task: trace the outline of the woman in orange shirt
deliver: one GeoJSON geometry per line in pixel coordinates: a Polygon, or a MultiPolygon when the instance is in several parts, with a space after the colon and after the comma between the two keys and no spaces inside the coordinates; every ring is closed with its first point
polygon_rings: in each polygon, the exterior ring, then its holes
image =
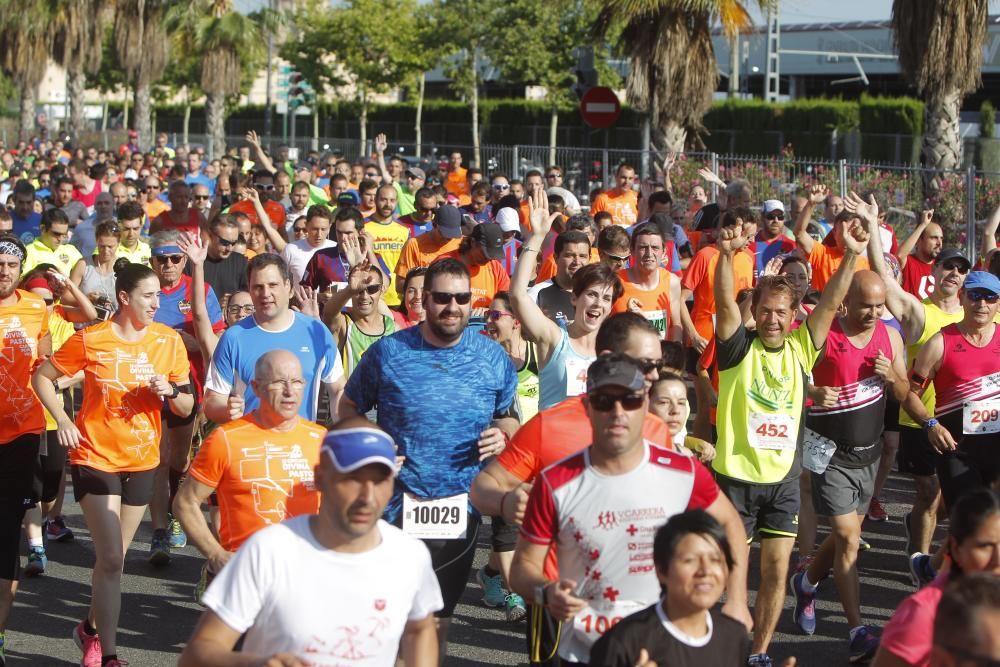
{"type": "Polygon", "coordinates": [[[195,404],[189,383],[189,367],[183,342],[177,332],[153,321],[159,302],[159,279],[147,265],[129,264],[116,273],[115,289],[119,308],[114,318],[77,332],[34,373],[31,386],[58,424],[57,441],[69,450],[75,498],[79,502],[94,543],[96,560],[92,576],[92,599],[87,618],[77,625],[72,636],[83,652],[82,666],[117,667],[116,635],[121,603],[120,587],[125,554],[151,498],[154,472],[158,464],[163,401],[180,417],[188,416],[195,404]],[[75,424],[67,415],[52,383],[60,377],[72,375],[84,371],[84,400],[75,424]]]}

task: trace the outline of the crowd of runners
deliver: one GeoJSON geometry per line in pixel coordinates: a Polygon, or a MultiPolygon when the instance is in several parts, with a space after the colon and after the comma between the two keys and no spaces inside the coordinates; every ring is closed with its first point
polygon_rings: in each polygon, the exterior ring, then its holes
{"type": "Polygon", "coordinates": [[[89,612],[70,628],[85,667],[127,665],[117,643],[125,556],[149,508],[151,565],[169,568],[172,551],[191,543],[204,557],[200,580],[188,582],[204,610],[178,660],[180,665],[438,665],[447,654],[449,622],[470,583],[524,635],[523,659],[534,665],[640,666],[774,665],[768,649],[783,614],[806,636],[817,631],[817,597],[836,597],[848,622],[842,658],[877,665],[994,665],[1000,661],[1000,299],[999,208],[986,223],[977,258],[944,242],[953,221],[919,210],[912,230],[887,225],[885,192],[837,195],[816,184],[781,202],[703,169],[704,187],[672,188],[670,160],[648,181],[621,163],[611,187],[579,197],[563,187],[561,166],[527,171],[522,178],[465,167],[460,153],[426,171],[389,152],[381,134],[372,155],[353,163],[337,153],[267,151],[252,131],[244,143],[209,161],[197,147],[127,142],[112,152],[38,140],[0,150],[0,665],[20,579],[45,575],[52,543],[75,539],[62,514],[67,485],[79,504],[94,551],[89,612]],[[864,523],[888,521],[881,490],[895,465],[913,482],[913,509],[902,518],[908,542],[898,561],[917,589],[885,623],[867,617],[857,566],[864,523]],[[488,563],[472,572],[480,535],[491,544],[488,563]],[[947,522],[947,538],[934,542],[938,521],[947,522]],[[759,581],[751,610],[748,581],[759,581]]]}

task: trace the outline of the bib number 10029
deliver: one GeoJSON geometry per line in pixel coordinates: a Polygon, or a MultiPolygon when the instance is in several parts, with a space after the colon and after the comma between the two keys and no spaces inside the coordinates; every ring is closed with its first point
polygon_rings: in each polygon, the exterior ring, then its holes
{"type": "Polygon", "coordinates": [[[460,539],[466,536],[468,517],[468,493],[444,498],[430,499],[420,499],[405,493],[403,499],[403,532],[419,539],[460,539]]]}
{"type": "Polygon", "coordinates": [[[437,525],[458,524],[461,516],[461,511],[458,507],[452,506],[448,507],[430,506],[423,505],[415,507],[412,512],[412,522],[416,524],[433,524],[437,525]]]}

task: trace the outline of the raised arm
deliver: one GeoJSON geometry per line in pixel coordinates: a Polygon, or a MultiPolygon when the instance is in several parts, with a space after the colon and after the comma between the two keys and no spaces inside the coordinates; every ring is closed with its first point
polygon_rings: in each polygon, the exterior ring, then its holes
{"type": "Polygon", "coordinates": [[[1000,202],[994,210],[993,210],[983,230],[983,240],[981,252],[981,257],[985,260],[991,253],[997,249],[997,232],[1000,225],[1000,202]]]}
{"type": "Polygon", "coordinates": [[[733,262],[734,255],[745,247],[749,240],[744,234],[743,225],[732,227],[724,227],[719,230],[719,243],[720,255],[715,270],[715,276],[713,288],[716,304],[716,337],[721,340],[728,340],[735,334],[742,322],[741,314],[735,298],[735,284],[733,262]]]}
{"type": "Polygon", "coordinates": [[[379,133],[374,140],[374,148],[376,153],[378,166],[381,174],[383,184],[392,184],[394,180],[387,168],[385,161],[384,153],[387,147],[387,139],[385,133],[379,133]]]}
{"type": "Polygon", "coordinates": [[[271,160],[265,153],[260,143],[258,135],[254,130],[249,130],[246,135],[246,141],[251,144],[255,151],[256,163],[262,168],[274,174],[277,170],[271,160]]]}
{"type": "Polygon", "coordinates": [[[521,257],[516,266],[510,289],[511,305],[515,315],[521,322],[522,332],[526,339],[538,345],[539,359],[543,365],[547,361],[552,349],[558,344],[562,334],[560,327],[548,318],[528,294],[528,284],[533,274],[532,263],[537,261],[538,255],[545,238],[551,228],[552,220],[549,214],[547,195],[542,188],[534,193],[529,201],[531,205],[531,221],[534,232],[521,248],[521,257]]]}
{"type": "Polygon", "coordinates": [[[932,220],[934,209],[927,209],[922,211],[917,225],[914,229],[899,246],[897,256],[901,267],[905,267],[909,256],[920,237],[932,220]]]}
{"type": "Polygon", "coordinates": [[[63,287],[64,291],[60,298],[65,298],[66,293],[73,298],[66,300],[75,302],[75,306],[62,305],[62,309],[67,321],[77,323],[91,322],[98,319],[98,313],[94,305],[79,288],[77,283],[72,280],[66,280],[64,276],[56,270],[50,268],[45,275],[51,283],[56,282],[63,287]]]}
{"type": "Polygon", "coordinates": [[[688,311],[681,299],[681,286],[680,279],[675,275],[668,272],[670,283],[670,289],[669,294],[671,311],[670,316],[671,325],[669,331],[666,332],[668,340],[683,342],[684,325],[682,312],[688,311]]]}
{"type": "Polygon", "coordinates": [[[252,202],[256,213],[263,229],[274,249],[276,253],[280,254],[288,244],[283,233],[284,230],[277,230],[267,214],[260,199],[259,194],[255,188],[244,188],[242,192],[245,198],[252,202]]]}
{"type": "Polygon", "coordinates": [[[687,301],[693,296],[693,291],[682,287],[681,289],[679,313],[680,315],[680,322],[685,334],[691,341],[694,348],[699,354],[703,352],[709,341],[702,337],[698,332],[693,323],[690,312],[686,306],[687,301]]]}
{"type": "Polygon", "coordinates": [[[209,315],[205,295],[205,286],[204,263],[207,256],[207,248],[197,243],[197,239],[192,239],[188,234],[181,234],[178,240],[178,245],[188,257],[192,272],[191,301],[192,320],[195,338],[198,342],[204,359],[211,359],[218,342],[218,337],[214,332],[211,319],[209,315]]]}
{"type": "Polygon", "coordinates": [[[815,242],[808,233],[808,226],[812,218],[812,214],[815,206],[824,202],[829,194],[829,190],[823,184],[815,184],[810,188],[807,201],[801,209],[794,225],[794,235],[799,248],[808,256],[811,252],[815,242]]]}
{"type": "Polygon", "coordinates": [[[807,319],[807,325],[816,348],[822,348],[826,341],[830,328],[840,306],[846,296],[856,270],[858,257],[863,253],[868,241],[869,233],[861,222],[854,220],[844,234],[844,257],[823,291],[819,302],[807,319]]]}

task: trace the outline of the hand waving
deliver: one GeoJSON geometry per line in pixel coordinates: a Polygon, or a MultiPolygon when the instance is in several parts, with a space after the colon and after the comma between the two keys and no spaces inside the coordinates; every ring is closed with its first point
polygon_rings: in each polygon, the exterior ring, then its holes
{"type": "Polygon", "coordinates": [[[203,265],[207,256],[207,247],[200,243],[200,237],[185,233],[181,233],[178,239],[178,246],[185,254],[193,265],[203,265]]]}
{"type": "Polygon", "coordinates": [[[720,251],[730,255],[740,250],[746,246],[750,239],[744,235],[743,224],[729,227],[724,227],[719,230],[718,242],[720,251]]]}
{"type": "Polygon", "coordinates": [[[374,147],[376,154],[383,154],[387,148],[388,144],[386,135],[383,132],[375,136],[374,143],[374,147]]]}
{"type": "Polygon", "coordinates": [[[869,232],[873,231],[876,227],[879,213],[878,206],[872,194],[867,202],[860,197],[856,192],[850,191],[844,201],[845,210],[857,215],[860,219],[864,221],[869,232]]]}
{"type": "Polygon", "coordinates": [[[856,255],[862,255],[865,251],[870,235],[869,231],[865,228],[864,224],[858,221],[853,221],[845,232],[843,238],[845,249],[856,255]]]}
{"type": "Polygon", "coordinates": [[[255,130],[249,130],[245,136],[246,141],[255,147],[259,147],[260,143],[259,138],[255,130]]]}

